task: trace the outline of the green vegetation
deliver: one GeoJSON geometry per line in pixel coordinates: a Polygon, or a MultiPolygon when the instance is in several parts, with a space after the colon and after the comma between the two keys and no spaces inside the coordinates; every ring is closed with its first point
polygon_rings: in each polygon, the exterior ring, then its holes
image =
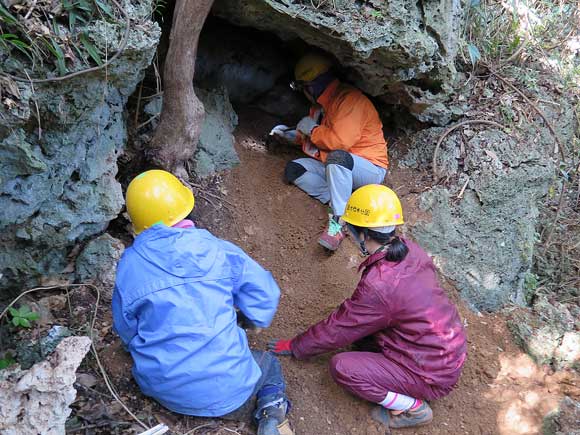
{"type": "Polygon", "coordinates": [[[17,361],[13,359],[11,354],[7,353],[4,357],[0,359],[0,370],[2,370],[9,367],[17,362],[17,361]]]}
{"type": "Polygon", "coordinates": [[[467,25],[465,31],[464,59],[470,58],[472,65],[480,60],[489,65],[500,64],[517,59],[533,59],[570,80],[576,80],[575,86],[579,85],[578,80],[579,66],[575,64],[573,42],[578,30],[577,22],[579,13],[578,1],[527,0],[516,2],[493,2],[489,0],[471,0],[467,13],[467,25]]]}
{"type": "Polygon", "coordinates": [[[94,45],[89,32],[86,31],[86,26],[98,20],[117,23],[121,20],[108,0],[61,0],[55,8],[48,10],[31,6],[14,5],[9,8],[0,3],[0,61],[3,56],[19,63],[32,75],[37,72],[56,68],[55,74],[61,75],[95,65],[102,65],[105,54],[94,45]]]}
{"type": "Polygon", "coordinates": [[[9,310],[10,315],[12,316],[11,323],[16,327],[31,328],[31,322],[38,320],[40,316],[37,312],[32,311],[27,305],[23,305],[18,309],[11,307],[9,310]]]}

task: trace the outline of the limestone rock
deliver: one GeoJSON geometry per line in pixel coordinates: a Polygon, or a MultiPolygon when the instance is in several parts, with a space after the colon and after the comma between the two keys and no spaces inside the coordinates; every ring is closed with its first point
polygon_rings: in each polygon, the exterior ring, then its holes
{"type": "MultiPolygon", "coordinates": [[[[117,171],[117,157],[124,147],[127,137],[124,115],[126,101],[142,77],[144,69],[151,63],[160,34],[160,28],[143,12],[149,2],[140,2],[140,6],[127,6],[127,11],[136,25],[132,28],[127,46],[120,57],[105,70],[79,76],[65,81],[34,85],[34,93],[29,83],[17,82],[19,97],[16,107],[0,104],[0,261],[0,289],[37,285],[41,276],[62,274],[67,265],[66,256],[75,244],[103,231],[111,220],[117,216],[123,204],[121,186],[115,179],[117,171]]],[[[88,26],[96,46],[105,48],[102,52],[109,52],[119,46],[124,29],[123,25],[99,21],[88,26]]],[[[0,51],[0,65],[9,72],[20,74],[10,62],[5,62],[0,51]]]]}
{"type": "Polygon", "coordinates": [[[112,237],[108,234],[104,234],[89,242],[77,258],[76,263],[76,277],[79,282],[92,282],[98,284],[104,292],[103,296],[110,299],[114,287],[117,263],[120,259],[125,247],[121,241],[112,237]]]}
{"type": "Polygon", "coordinates": [[[206,114],[202,128],[197,151],[194,157],[194,172],[201,177],[205,177],[219,171],[230,168],[239,163],[239,159],[234,148],[234,139],[232,134],[238,122],[238,118],[230,102],[225,88],[209,91],[197,88],[195,93],[204,104],[206,114]]]}
{"type": "MultiPolygon", "coordinates": [[[[526,278],[530,272],[535,236],[535,226],[538,215],[537,201],[546,193],[553,175],[553,164],[542,154],[541,147],[531,148],[528,143],[519,142],[499,130],[483,130],[470,136],[464,146],[452,135],[439,152],[438,165],[440,174],[458,178],[449,188],[437,187],[422,195],[420,207],[431,213],[431,222],[421,222],[412,229],[412,235],[434,256],[443,273],[457,284],[463,297],[476,309],[494,311],[510,302],[522,305],[530,300],[530,290],[526,286],[526,278]],[[458,196],[463,186],[467,186],[460,200],[458,196]]],[[[415,138],[409,154],[402,159],[401,165],[423,169],[431,165],[435,145],[442,129],[435,128],[421,131],[415,138]]]]}
{"type": "Polygon", "coordinates": [[[532,309],[526,309],[518,310],[510,314],[508,325],[516,340],[540,365],[551,365],[558,370],[570,368],[580,369],[580,332],[575,327],[576,320],[580,315],[580,308],[573,306],[555,302],[551,302],[544,296],[540,296],[535,302],[532,309]]]}
{"type": "Polygon", "coordinates": [[[422,121],[445,123],[455,114],[444,105],[452,91],[451,84],[456,77],[454,62],[460,43],[460,38],[463,21],[463,3],[459,0],[412,1],[400,0],[385,2],[377,0],[362,2],[328,2],[317,6],[316,2],[265,0],[217,0],[212,12],[237,25],[247,26],[274,33],[285,41],[298,39],[333,54],[341,65],[346,68],[348,79],[372,96],[383,96],[387,102],[403,104],[422,121]]]}
{"type": "Polygon", "coordinates": [[[555,412],[550,414],[545,418],[542,430],[543,435],[580,435],[580,402],[567,396],[560,402],[559,409],[555,412]]]}
{"type": "Polygon", "coordinates": [[[65,433],[65,423],[71,411],[69,407],[76,397],[76,392],[73,386],[76,379],[75,372],[89,350],[91,342],[88,337],[69,337],[62,340],[52,355],[45,361],[36,364],[29,370],[22,370],[18,367],[0,371],[0,432],[6,435],[35,434],[40,433],[44,435],[59,435],[65,433]]]}

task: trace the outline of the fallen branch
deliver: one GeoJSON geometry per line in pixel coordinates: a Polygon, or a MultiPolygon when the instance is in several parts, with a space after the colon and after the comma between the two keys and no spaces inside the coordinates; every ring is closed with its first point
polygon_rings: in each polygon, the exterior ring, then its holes
{"type": "Polygon", "coordinates": [[[189,186],[193,187],[201,191],[203,191],[203,194],[223,202],[234,208],[235,208],[235,205],[229,201],[224,198],[207,191],[202,186],[195,183],[188,182],[186,183],[190,185],[189,186]]]}
{"type": "Polygon", "coordinates": [[[126,26],[123,38],[120,46],[117,52],[109,59],[101,65],[78,71],[62,76],[52,78],[40,79],[31,79],[23,77],[15,76],[5,73],[0,73],[0,77],[6,77],[15,81],[35,83],[43,83],[64,81],[65,80],[92,72],[98,71],[107,67],[120,56],[127,46],[130,30],[130,17],[123,7],[115,0],[111,0],[126,19],[126,26]]]}
{"type": "Polygon", "coordinates": [[[433,172],[436,179],[440,178],[439,177],[437,166],[437,158],[439,149],[444,139],[452,132],[458,128],[465,125],[474,124],[483,124],[495,126],[501,129],[505,129],[504,126],[494,121],[484,120],[466,120],[447,129],[440,137],[436,145],[433,156],[432,167],[433,172]]]}

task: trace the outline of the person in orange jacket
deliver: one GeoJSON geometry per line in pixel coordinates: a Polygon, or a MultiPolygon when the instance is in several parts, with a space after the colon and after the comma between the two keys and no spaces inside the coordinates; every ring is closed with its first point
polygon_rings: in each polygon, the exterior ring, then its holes
{"type": "Polygon", "coordinates": [[[319,244],[332,251],[337,250],[345,235],[345,223],[341,220],[347,201],[353,190],[368,184],[380,184],[386,175],[388,166],[387,145],[383,134],[381,121],[373,104],[360,90],[340,82],[332,72],[332,62],[327,57],[311,53],[300,59],[295,68],[295,80],[291,85],[293,89],[302,91],[312,104],[309,115],[301,119],[295,130],[287,129],[283,126],[276,126],[271,133],[300,144],[303,150],[309,157],[296,159],[287,164],[285,170],[285,178],[288,183],[295,185],[324,204],[329,203],[332,210],[327,227],[319,239],[319,244]]]}

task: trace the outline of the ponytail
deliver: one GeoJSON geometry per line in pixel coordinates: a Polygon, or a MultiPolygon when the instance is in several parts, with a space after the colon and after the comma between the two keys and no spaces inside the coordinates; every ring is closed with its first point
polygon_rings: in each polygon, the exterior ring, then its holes
{"type": "Polygon", "coordinates": [[[371,229],[367,229],[367,234],[370,238],[383,245],[385,253],[385,260],[393,262],[399,262],[405,259],[409,251],[409,249],[405,243],[397,236],[395,236],[395,230],[390,233],[380,233],[371,229]]]}

